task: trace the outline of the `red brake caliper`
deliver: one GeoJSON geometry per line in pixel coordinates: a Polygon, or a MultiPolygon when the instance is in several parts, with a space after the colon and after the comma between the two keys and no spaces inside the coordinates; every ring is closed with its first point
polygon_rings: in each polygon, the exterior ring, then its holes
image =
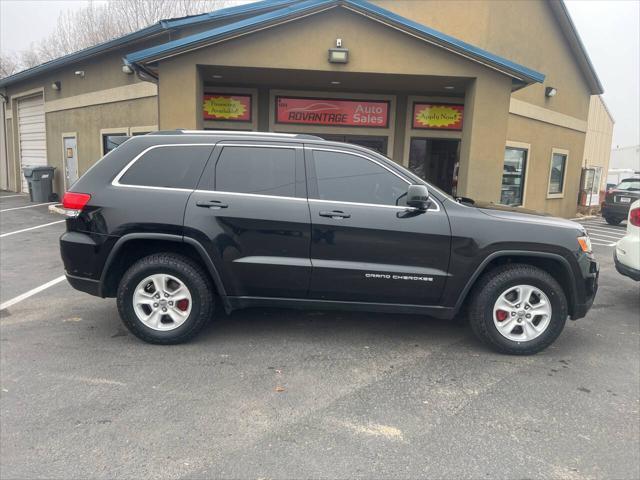
{"type": "Polygon", "coordinates": [[[176,304],[177,308],[182,311],[186,311],[187,310],[189,305],[189,301],[186,299],[180,299],[176,304]]]}
{"type": "Polygon", "coordinates": [[[509,313],[503,310],[497,310],[496,313],[496,319],[500,322],[501,322],[507,319],[509,313]]]}

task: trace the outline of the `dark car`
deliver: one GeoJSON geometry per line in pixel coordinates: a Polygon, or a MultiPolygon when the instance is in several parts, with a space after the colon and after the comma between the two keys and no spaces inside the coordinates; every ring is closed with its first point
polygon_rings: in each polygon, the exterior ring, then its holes
{"type": "Polygon", "coordinates": [[[64,198],[62,211],[67,215],[67,230],[59,240],[67,278],[73,287],[100,297],[116,297],[120,316],[131,332],[147,342],[166,344],[182,342],[193,336],[214,314],[214,298],[229,313],[238,308],[264,306],[316,309],[326,308],[421,314],[446,319],[465,313],[478,337],[499,352],[528,355],[544,349],[560,335],[568,316],[575,320],[584,316],[592,304],[597,290],[598,266],[591,253],[589,237],[581,225],[566,220],[452,198],[376,152],[355,145],[325,141],[313,136],[259,133],[173,131],[134,137],[109,153],[76,182],[64,198]]]}
{"type": "Polygon", "coordinates": [[[616,186],[607,192],[604,201],[601,206],[601,213],[606,222],[612,225],[617,225],[626,220],[629,213],[630,206],[635,200],[640,199],[640,178],[629,178],[623,180],[616,186]]]}

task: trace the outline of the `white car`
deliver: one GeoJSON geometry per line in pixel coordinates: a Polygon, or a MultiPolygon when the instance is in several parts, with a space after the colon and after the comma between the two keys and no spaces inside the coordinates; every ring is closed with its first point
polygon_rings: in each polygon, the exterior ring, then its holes
{"type": "Polygon", "coordinates": [[[615,265],[618,272],[637,281],[640,281],[640,200],[636,200],[630,207],[627,224],[627,230],[626,234],[616,245],[614,256],[615,265]]]}

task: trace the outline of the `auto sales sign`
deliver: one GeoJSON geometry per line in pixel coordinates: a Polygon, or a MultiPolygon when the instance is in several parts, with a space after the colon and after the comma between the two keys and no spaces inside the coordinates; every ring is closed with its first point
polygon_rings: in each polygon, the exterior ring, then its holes
{"type": "Polygon", "coordinates": [[[387,128],[389,119],[389,102],[385,101],[352,100],[338,99],[315,98],[283,97],[276,97],[276,123],[289,124],[334,126],[356,127],[387,128]]]}

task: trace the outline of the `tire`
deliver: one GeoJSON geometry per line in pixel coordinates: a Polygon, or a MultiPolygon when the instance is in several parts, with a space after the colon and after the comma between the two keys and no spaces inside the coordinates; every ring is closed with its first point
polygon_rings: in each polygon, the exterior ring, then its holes
{"type": "Polygon", "coordinates": [[[563,289],[551,275],[536,267],[524,264],[509,264],[494,269],[482,276],[474,288],[469,308],[469,322],[476,336],[484,343],[497,352],[514,355],[530,355],[542,351],[555,341],[562,331],[566,322],[568,311],[567,301],[563,289]],[[497,302],[503,298],[518,298],[514,303],[514,307],[507,312],[499,308],[497,302]],[[521,292],[528,292],[530,286],[531,290],[528,306],[518,303],[521,292]],[[535,328],[541,328],[541,334],[531,329],[531,322],[538,322],[535,328]],[[528,332],[532,332],[537,337],[529,339],[525,338],[528,332]],[[500,320],[502,314],[506,316],[503,324],[500,320]],[[550,313],[547,315],[537,315],[545,311],[550,313]],[[503,329],[504,333],[499,332],[498,325],[503,329]],[[545,304],[550,306],[550,312],[546,309],[545,304]],[[540,303],[534,303],[538,298],[540,303]]]}
{"type": "Polygon", "coordinates": [[[611,217],[604,217],[605,221],[609,224],[615,226],[619,225],[622,221],[622,219],[611,217]]]}
{"type": "Polygon", "coordinates": [[[213,286],[206,272],[195,262],[184,256],[171,253],[158,253],[140,259],[127,270],[119,284],[117,295],[117,306],[121,319],[128,330],[142,340],[149,343],[166,345],[182,343],[192,338],[214,315],[213,286]],[[155,312],[146,323],[142,319],[148,311],[155,312]],[[146,305],[148,297],[152,302],[165,302],[146,305]],[[169,287],[155,288],[163,283],[169,287]],[[169,313],[165,314],[160,311],[164,307],[169,313]],[[162,295],[161,292],[171,292],[162,295]],[[178,300],[172,302],[172,297],[178,300]],[[180,288],[174,289],[177,284],[180,288]]]}

